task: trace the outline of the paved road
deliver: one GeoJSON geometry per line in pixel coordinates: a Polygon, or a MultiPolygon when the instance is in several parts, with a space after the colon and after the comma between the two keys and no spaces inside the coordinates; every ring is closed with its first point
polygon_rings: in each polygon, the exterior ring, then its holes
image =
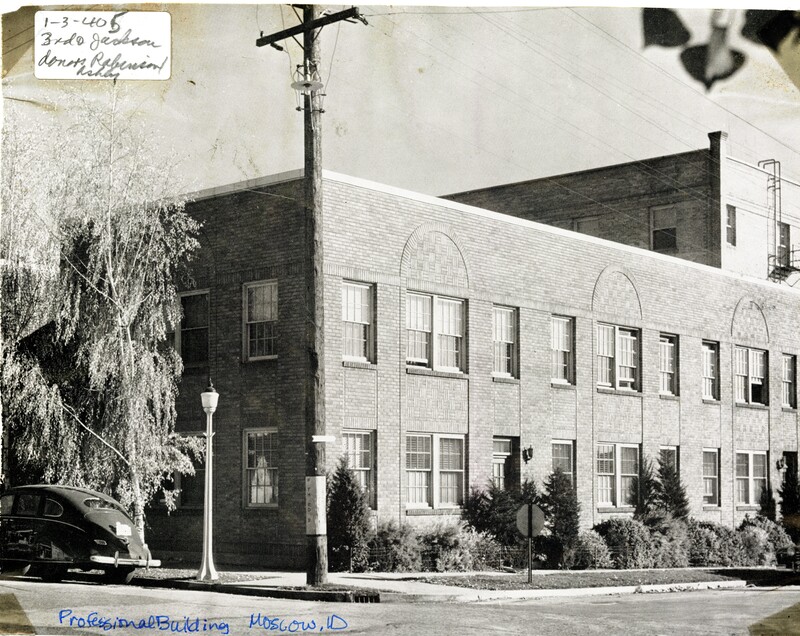
{"type": "Polygon", "coordinates": [[[771,590],[759,588],[660,594],[476,603],[434,603],[332,604],[270,599],[203,592],[193,592],[84,584],[48,584],[32,580],[13,579],[0,581],[0,633],[17,632],[43,634],[139,634],[199,633],[203,636],[266,634],[274,624],[273,634],[285,630],[350,634],[432,635],[527,634],[564,636],[571,634],[747,634],[748,627],[778,612],[782,620],[774,634],[800,634],[800,588],[771,590]],[[130,627],[104,628],[102,622],[86,623],[93,611],[97,619],[120,617],[134,622],[137,627],[130,627]]]}

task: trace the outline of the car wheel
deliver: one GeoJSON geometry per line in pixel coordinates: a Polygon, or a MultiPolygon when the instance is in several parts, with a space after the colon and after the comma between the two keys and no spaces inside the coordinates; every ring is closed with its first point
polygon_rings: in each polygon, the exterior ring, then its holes
{"type": "Polygon", "coordinates": [[[131,582],[135,572],[135,568],[129,567],[117,567],[117,568],[106,570],[104,574],[105,580],[110,583],[123,584],[127,584],[131,582]]]}

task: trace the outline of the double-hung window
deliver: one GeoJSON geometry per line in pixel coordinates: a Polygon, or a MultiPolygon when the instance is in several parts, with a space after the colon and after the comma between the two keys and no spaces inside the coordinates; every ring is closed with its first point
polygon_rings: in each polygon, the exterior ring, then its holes
{"type": "Polygon", "coordinates": [[[373,362],[374,341],[373,290],[371,285],[357,283],[345,282],[342,286],[342,302],[343,358],[350,361],[373,362]]]}
{"type": "Polygon", "coordinates": [[[407,507],[421,507],[442,508],[459,506],[463,503],[465,458],[464,453],[464,438],[460,436],[443,435],[408,434],[406,440],[407,507]]]}
{"type": "Polygon", "coordinates": [[[718,370],[719,366],[719,344],[715,342],[703,341],[702,344],[702,398],[708,400],[719,400],[719,374],[718,370]]]}
{"type": "Polygon", "coordinates": [[[175,348],[181,356],[184,368],[188,370],[207,367],[209,360],[209,291],[194,291],[180,294],[182,316],[179,329],[175,330],[174,336],[175,348]]]}
{"type": "Polygon", "coordinates": [[[552,316],[551,321],[551,380],[556,383],[574,384],[574,319],[569,317],[552,316]]]}
{"type": "Polygon", "coordinates": [[[735,351],[735,399],[737,403],[760,404],[767,404],[767,351],[736,346],[735,351]]]}
{"type": "Polygon", "coordinates": [[[703,449],[703,464],[702,468],[703,480],[703,504],[717,506],[720,504],[720,485],[719,476],[720,470],[719,453],[719,449],[703,449]]]}
{"type": "Polygon", "coordinates": [[[736,452],[735,466],[736,488],[736,503],[746,505],[758,505],[767,486],[767,453],[763,451],[736,452]]]}
{"type": "Polygon", "coordinates": [[[512,452],[512,440],[509,438],[504,438],[494,437],[493,442],[492,467],[492,481],[495,486],[500,489],[505,489],[509,484],[510,467],[512,452]]]}
{"type": "Polygon", "coordinates": [[[791,264],[790,229],[789,224],[781,222],[778,225],[778,235],[777,258],[778,265],[782,267],[789,267],[791,264]]]}
{"type": "Polygon", "coordinates": [[[674,205],[652,208],[652,248],[654,251],[673,250],[677,248],[677,217],[674,205]]]}
{"type": "Polygon", "coordinates": [[[638,391],[640,386],[639,369],[639,330],[611,325],[597,324],[597,344],[598,386],[638,391]]]}
{"type": "Polygon", "coordinates": [[[245,505],[249,507],[270,506],[278,505],[278,435],[276,429],[261,429],[244,431],[244,463],[245,505]]]}
{"type": "Polygon", "coordinates": [[[408,365],[426,367],[449,372],[460,372],[464,370],[466,356],[464,343],[465,315],[465,301],[437,296],[407,293],[407,348],[406,361],[408,365]]]}
{"type": "Polygon", "coordinates": [[[277,280],[249,283],[244,285],[244,351],[246,360],[252,360],[269,359],[277,357],[278,286],[277,280]]]}
{"type": "Polygon", "coordinates": [[[518,342],[517,333],[517,310],[513,308],[494,306],[493,313],[492,333],[493,337],[493,374],[502,377],[517,377],[518,342]]]}
{"type": "Polygon", "coordinates": [[[566,441],[556,440],[552,442],[552,470],[560,469],[569,479],[574,488],[575,483],[574,472],[574,441],[566,441]]]}
{"type": "Polygon", "coordinates": [[[678,365],[678,339],[676,335],[661,334],[659,338],[659,375],[660,385],[659,390],[661,394],[672,395],[677,395],[678,391],[678,375],[677,371],[678,365]]]}
{"type": "Polygon", "coordinates": [[[375,490],[374,469],[375,465],[374,444],[374,433],[367,431],[343,431],[342,436],[343,451],[347,459],[348,467],[354,474],[358,482],[366,494],[370,507],[375,508],[375,490]]]}
{"type": "Polygon", "coordinates": [[[597,475],[598,493],[598,505],[614,507],[629,507],[635,505],[637,495],[635,485],[639,475],[639,457],[640,453],[638,445],[601,443],[596,448],[597,475]]]}
{"type": "Polygon", "coordinates": [[[678,458],[678,448],[674,446],[662,446],[659,450],[659,463],[663,466],[671,466],[673,470],[677,473],[679,469],[678,458]]]}
{"type": "Polygon", "coordinates": [[[732,246],[736,246],[736,210],[735,206],[728,204],[727,207],[726,232],[726,242],[732,246]]]}
{"type": "Polygon", "coordinates": [[[784,354],[782,360],[782,406],[788,408],[796,408],[797,404],[797,382],[796,384],[797,358],[795,355],[784,354]]]}

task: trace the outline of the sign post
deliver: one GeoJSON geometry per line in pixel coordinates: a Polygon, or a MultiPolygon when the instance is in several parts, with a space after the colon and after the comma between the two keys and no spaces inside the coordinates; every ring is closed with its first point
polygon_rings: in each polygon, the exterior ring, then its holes
{"type": "Polygon", "coordinates": [[[528,558],[528,584],[532,584],[532,538],[539,535],[544,525],[544,513],[538,506],[531,504],[525,504],[519,508],[516,517],[516,522],[517,528],[522,535],[527,538],[528,558]]]}

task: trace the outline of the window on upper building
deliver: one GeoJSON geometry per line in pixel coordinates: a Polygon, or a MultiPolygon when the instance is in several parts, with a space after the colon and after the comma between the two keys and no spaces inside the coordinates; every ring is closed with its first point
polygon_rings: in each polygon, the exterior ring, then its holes
{"type": "Polygon", "coordinates": [[[375,455],[374,432],[368,431],[342,431],[342,446],[344,454],[347,459],[348,467],[352,470],[365,493],[371,509],[376,507],[375,478],[375,455]]]}
{"type": "Polygon", "coordinates": [[[661,334],[659,338],[659,375],[660,385],[659,390],[661,394],[672,395],[678,395],[678,337],[675,335],[661,334]]]}
{"type": "Polygon", "coordinates": [[[343,359],[352,361],[369,362],[374,362],[374,335],[373,286],[366,284],[346,282],[342,286],[342,323],[343,359]]]}
{"type": "Polygon", "coordinates": [[[728,204],[727,207],[726,234],[726,240],[729,245],[736,246],[736,207],[732,205],[728,204]]]}
{"type": "Polygon", "coordinates": [[[735,351],[735,399],[737,403],[758,404],[767,404],[768,395],[767,390],[767,351],[736,346],[735,351]]]}
{"type": "Polygon", "coordinates": [[[720,485],[719,476],[720,472],[719,449],[709,449],[703,449],[703,464],[702,468],[703,474],[703,504],[710,505],[718,506],[720,503],[720,485]]]}
{"type": "Polygon", "coordinates": [[[736,486],[736,503],[744,505],[759,505],[761,497],[767,486],[768,470],[767,455],[765,451],[736,452],[735,464],[736,486]]]}
{"type": "Polygon", "coordinates": [[[493,442],[492,467],[492,482],[497,488],[504,489],[510,486],[511,465],[512,451],[512,440],[508,438],[494,437],[493,442]]]}
{"type": "Polygon", "coordinates": [[[627,444],[599,443],[596,448],[596,461],[598,490],[597,497],[599,506],[622,507],[636,506],[636,485],[639,475],[639,446],[627,444]]]}
{"type": "Polygon", "coordinates": [[[784,354],[782,358],[782,406],[788,408],[796,408],[797,404],[797,357],[794,355],[784,354]]]}
{"type": "Polygon", "coordinates": [[[551,316],[551,380],[557,383],[574,384],[574,318],[559,316],[551,316]]]}
{"type": "Polygon", "coordinates": [[[790,227],[787,223],[778,222],[778,241],[777,262],[779,266],[786,267],[791,266],[790,227]]]}
{"type": "Polygon", "coordinates": [[[574,441],[570,440],[553,440],[551,445],[552,451],[552,467],[553,471],[560,468],[564,474],[568,476],[571,483],[575,486],[574,459],[574,441]]]}
{"type": "Polygon", "coordinates": [[[449,372],[460,372],[464,370],[466,358],[464,331],[465,321],[465,301],[461,300],[409,292],[407,296],[407,350],[406,361],[408,365],[426,367],[449,372]]]}
{"type": "Polygon", "coordinates": [[[651,212],[652,241],[651,248],[656,251],[671,250],[677,249],[677,215],[674,206],[654,207],[651,212]]]}
{"type": "Polygon", "coordinates": [[[588,235],[597,237],[601,237],[601,225],[600,227],[601,220],[599,216],[587,217],[575,219],[574,226],[575,231],[588,235]]]}
{"type": "Polygon", "coordinates": [[[412,507],[422,507],[443,508],[460,506],[463,502],[464,484],[464,436],[409,434],[406,439],[407,506],[412,507]]]}
{"type": "Polygon", "coordinates": [[[259,429],[244,431],[244,465],[245,505],[249,507],[275,506],[278,502],[278,494],[279,478],[277,462],[278,458],[278,435],[276,429],[259,429]]]}
{"type": "Polygon", "coordinates": [[[612,325],[598,324],[597,331],[598,386],[638,391],[640,386],[639,367],[639,330],[612,325]]]}
{"type": "Polygon", "coordinates": [[[513,308],[494,306],[493,311],[493,374],[502,377],[518,377],[518,348],[517,310],[513,308]]]}
{"type": "Polygon", "coordinates": [[[244,285],[244,348],[245,360],[254,360],[271,359],[277,357],[278,285],[277,280],[248,283],[244,285]]]}
{"type": "Polygon", "coordinates": [[[703,399],[712,400],[719,400],[719,375],[718,371],[719,365],[719,343],[708,341],[702,341],[702,395],[703,399]]]}
{"type": "Polygon", "coordinates": [[[174,331],[174,340],[175,348],[182,358],[184,369],[189,370],[207,368],[209,361],[209,291],[193,291],[179,294],[181,305],[182,315],[179,329],[174,331]]]}

